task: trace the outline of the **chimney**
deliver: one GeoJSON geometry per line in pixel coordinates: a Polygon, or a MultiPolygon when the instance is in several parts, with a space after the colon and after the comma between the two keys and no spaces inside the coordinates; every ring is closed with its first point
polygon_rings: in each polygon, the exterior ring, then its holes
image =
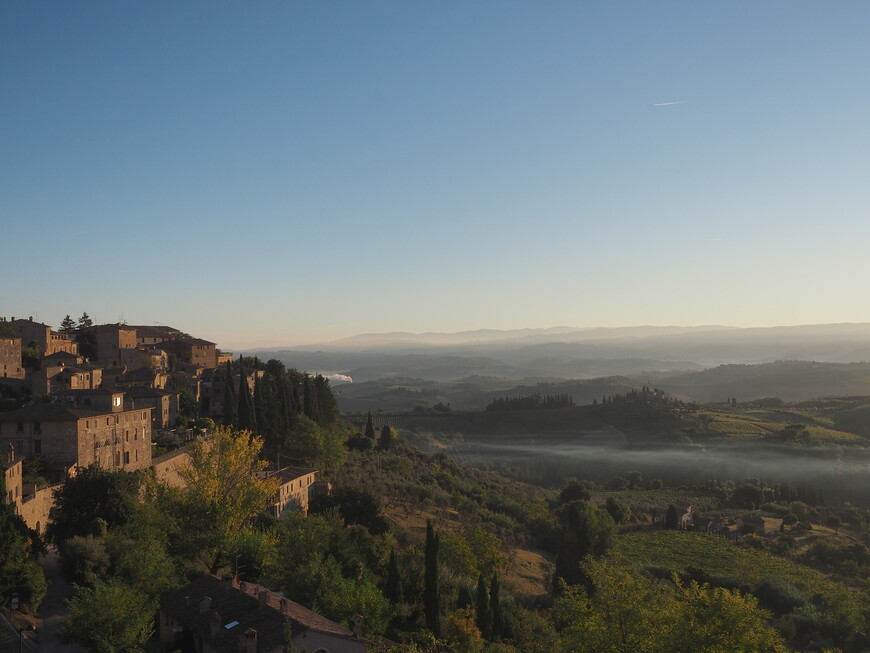
{"type": "Polygon", "coordinates": [[[222,578],[222,585],[227,589],[232,589],[238,587],[238,578],[231,574],[225,574],[222,578]]]}
{"type": "Polygon", "coordinates": [[[15,450],[13,444],[10,442],[8,445],[7,451],[6,462],[9,464],[13,463],[15,459],[15,450]]]}
{"type": "Polygon", "coordinates": [[[239,653],[257,653],[257,632],[254,628],[249,628],[240,636],[238,649],[239,653]]]}
{"type": "Polygon", "coordinates": [[[218,637],[221,631],[222,625],[222,620],[220,615],[215,609],[211,614],[209,618],[209,630],[211,639],[213,640],[218,637]]]}
{"type": "Polygon", "coordinates": [[[281,597],[279,603],[280,608],[280,612],[284,615],[288,614],[289,603],[287,599],[283,597],[281,597]]]}
{"type": "Polygon", "coordinates": [[[212,599],[211,597],[206,596],[201,599],[199,606],[199,613],[202,614],[206,613],[207,611],[211,609],[212,599]]]}
{"type": "Polygon", "coordinates": [[[360,614],[356,613],[350,619],[351,625],[351,629],[355,638],[362,638],[363,630],[364,618],[360,614]]]}
{"type": "Polygon", "coordinates": [[[265,608],[268,604],[269,594],[268,590],[263,589],[259,592],[258,596],[259,600],[259,608],[265,608]]]}

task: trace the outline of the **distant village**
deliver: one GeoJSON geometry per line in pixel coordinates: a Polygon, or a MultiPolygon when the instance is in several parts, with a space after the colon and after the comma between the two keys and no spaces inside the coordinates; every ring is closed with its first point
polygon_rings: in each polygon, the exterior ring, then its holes
{"type": "MultiPolygon", "coordinates": [[[[153,467],[158,480],[179,487],[183,482],[177,470],[188,461],[184,447],[152,458],[153,431],[173,427],[178,420],[181,394],[194,398],[196,417],[209,418],[219,424],[223,420],[225,388],[229,378],[225,370],[233,355],[219,350],[215,344],[167,326],[138,326],[119,323],[92,325],[86,313],[76,326],[67,318],[61,331],[31,318],[0,318],[0,398],[25,402],[24,407],[0,412],[0,440],[7,491],[4,499],[31,529],[44,534],[56,486],[78,469],[97,463],[102,469],[132,471],[153,467]],[[45,485],[25,483],[23,468],[26,458],[37,456],[42,460],[45,485]]],[[[307,510],[310,493],[317,491],[316,470],[293,467],[274,468],[265,472],[282,480],[272,509],[276,517],[288,510],[307,510]]],[[[263,370],[238,368],[231,372],[236,397],[241,387],[252,389],[263,370]]]]}

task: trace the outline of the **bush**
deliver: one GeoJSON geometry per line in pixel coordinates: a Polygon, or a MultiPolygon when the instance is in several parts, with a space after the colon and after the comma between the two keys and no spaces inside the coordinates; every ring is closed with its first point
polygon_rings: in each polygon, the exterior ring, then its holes
{"type": "Polygon", "coordinates": [[[807,604],[807,598],[793,585],[787,580],[779,576],[770,576],[760,582],[753,592],[758,599],[761,607],[769,610],[777,617],[793,612],[807,604]]]}

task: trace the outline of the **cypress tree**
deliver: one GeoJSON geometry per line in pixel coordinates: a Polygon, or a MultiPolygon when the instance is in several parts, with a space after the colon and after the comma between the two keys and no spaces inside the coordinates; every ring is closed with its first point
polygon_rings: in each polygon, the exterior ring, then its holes
{"type": "Polygon", "coordinates": [[[298,385],[294,382],[292,383],[291,402],[292,407],[294,412],[298,414],[303,411],[303,407],[302,402],[300,398],[298,389],[298,385]]]}
{"type": "Polygon", "coordinates": [[[490,593],[489,597],[490,601],[491,619],[491,636],[494,641],[502,636],[504,628],[504,619],[500,603],[500,585],[497,575],[493,575],[490,586],[490,593]]]}
{"type": "Polygon", "coordinates": [[[459,588],[456,609],[461,609],[474,606],[474,602],[471,591],[467,585],[463,585],[459,588]]]}
{"type": "Polygon", "coordinates": [[[237,401],[234,388],[231,362],[227,362],[225,375],[224,400],[223,425],[234,428],[238,427],[237,418],[237,401]]]}
{"type": "Polygon", "coordinates": [[[314,419],[314,410],[313,403],[314,405],[313,391],[311,385],[311,380],[310,376],[306,374],[303,384],[303,412],[305,416],[314,419]]]}
{"type": "Polygon", "coordinates": [[[289,429],[293,412],[288,389],[288,380],[285,374],[277,380],[277,390],[279,394],[279,417],[278,432],[283,435],[289,429]]]}
{"type": "Polygon", "coordinates": [[[238,402],[238,428],[242,430],[249,430],[255,434],[257,431],[256,420],[253,403],[244,368],[241,363],[241,356],[240,359],[240,388],[238,402]]]}
{"type": "Polygon", "coordinates": [[[476,609],[477,617],[477,625],[483,637],[488,640],[492,638],[492,616],[486,584],[482,572],[478,578],[476,609]]]}
{"type": "Polygon", "coordinates": [[[425,625],[436,637],[440,637],[440,600],[438,556],[439,542],[439,537],[435,534],[431,521],[427,519],[427,529],[425,555],[424,590],[423,595],[425,625]]]}
{"type": "Polygon", "coordinates": [[[403,602],[403,590],[401,576],[398,567],[395,549],[392,549],[388,565],[386,582],[384,592],[385,597],[390,601],[392,605],[397,605],[403,602]]]}
{"type": "Polygon", "coordinates": [[[368,437],[374,441],[376,436],[371,413],[369,410],[367,418],[367,423],[365,429],[365,437],[368,437]]]}
{"type": "Polygon", "coordinates": [[[339,413],[338,404],[332,392],[328,379],[318,373],[314,379],[314,386],[316,401],[316,407],[318,418],[318,423],[322,426],[333,426],[338,417],[339,413]]]}

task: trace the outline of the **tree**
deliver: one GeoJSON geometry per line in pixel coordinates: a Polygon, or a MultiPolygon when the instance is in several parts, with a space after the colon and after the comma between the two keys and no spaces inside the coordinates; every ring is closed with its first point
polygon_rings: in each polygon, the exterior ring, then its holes
{"type": "Polygon", "coordinates": [[[394,547],[391,552],[387,570],[387,574],[384,591],[385,596],[392,605],[397,605],[403,602],[403,587],[401,575],[398,566],[394,547]]]}
{"type": "Polygon", "coordinates": [[[438,553],[439,545],[439,537],[434,531],[431,521],[427,519],[427,526],[425,556],[423,601],[425,625],[436,637],[440,637],[440,599],[438,553]]]}
{"type": "Polygon", "coordinates": [[[385,424],[381,430],[381,437],[379,443],[379,448],[384,451],[390,450],[393,446],[395,438],[394,436],[394,432],[391,426],[385,424]]]}
{"type": "Polygon", "coordinates": [[[731,499],[732,503],[738,507],[750,510],[755,510],[762,502],[763,494],[762,489],[752,484],[747,483],[736,488],[732,494],[731,499]]]}
{"type": "Polygon", "coordinates": [[[559,550],[556,558],[554,591],[559,591],[561,586],[560,580],[569,585],[587,581],[579,562],[588,556],[601,557],[610,549],[615,533],[615,524],[609,514],[603,510],[585,502],[575,501],[564,507],[561,512],[562,532],[559,550]]]}
{"type": "Polygon", "coordinates": [[[504,628],[504,616],[502,612],[500,593],[500,584],[497,575],[493,575],[490,585],[490,593],[491,627],[491,639],[496,640],[502,636],[504,628]]]}
{"type": "Polygon", "coordinates": [[[608,497],[606,501],[605,508],[608,513],[613,519],[616,524],[622,524],[628,522],[632,516],[632,512],[629,505],[613,497],[608,497]]]}
{"type": "Polygon", "coordinates": [[[76,329],[76,323],[72,319],[68,313],[60,324],[59,332],[65,334],[70,335],[74,333],[76,329]]]}
{"type": "MultiPolygon", "coordinates": [[[[23,520],[12,512],[12,507],[0,498],[0,603],[7,605],[8,598],[14,593],[19,595],[20,604],[24,609],[36,610],[44,597],[47,585],[44,574],[40,566],[31,559],[27,543],[27,537],[29,530],[23,520]]],[[[0,497],[6,497],[5,475],[0,469],[0,497]]]]}
{"type": "Polygon", "coordinates": [[[268,465],[258,457],[264,441],[247,431],[235,432],[225,427],[218,427],[209,439],[194,444],[190,452],[190,464],[178,471],[186,484],[186,490],[180,500],[189,553],[204,553],[210,557],[209,569],[213,574],[217,571],[228,543],[246,524],[269,504],[278,488],[279,480],[275,477],[267,479],[258,474],[268,465]]]}
{"type": "Polygon", "coordinates": [[[369,410],[367,417],[367,421],[365,429],[365,436],[369,438],[374,441],[376,437],[375,430],[373,424],[372,416],[369,410]]]}
{"type": "Polygon", "coordinates": [[[568,480],[565,486],[561,491],[557,500],[557,505],[563,505],[578,500],[587,501],[592,497],[589,488],[590,483],[587,481],[580,481],[573,478],[568,480]]]}
{"type": "Polygon", "coordinates": [[[237,419],[237,401],[235,393],[232,369],[232,364],[228,361],[225,367],[223,418],[222,422],[224,426],[234,428],[238,426],[237,419]]]}
{"type": "Polygon", "coordinates": [[[78,587],[75,595],[68,602],[70,612],[60,632],[60,638],[65,643],[77,643],[96,653],[139,653],[153,632],[153,615],[157,606],[155,601],[115,579],[96,582],[93,587],[78,587]]]}
{"type": "Polygon", "coordinates": [[[50,520],[46,532],[48,538],[60,546],[73,536],[101,535],[105,528],[126,524],[132,519],[138,505],[140,484],[138,475],[130,472],[104,470],[95,463],[79,470],[75,476],[67,478],[55,495],[55,503],[50,512],[50,520]]]}
{"type": "Polygon", "coordinates": [[[482,573],[478,577],[476,607],[476,622],[482,636],[486,639],[491,639],[492,633],[492,616],[487,588],[484,578],[482,573]]]}
{"type": "Polygon", "coordinates": [[[77,331],[82,331],[93,327],[93,322],[86,312],[83,312],[82,316],[78,320],[77,331]]]}
{"type": "Polygon", "coordinates": [[[759,608],[754,598],[735,591],[691,583],[685,586],[677,580],[671,589],[665,590],[655,581],[640,575],[631,568],[587,558],[583,569],[595,591],[591,598],[579,587],[566,587],[563,596],[553,608],[554,618],[562,627],[562,638],[565,649],[578,653],[638,651],[646,653],[752,653],[760,651],[775,653],[785,653],[781,635],[767,623],[768,613],[759,608]]]}
{"type": "Polygon", "coordinates": [[[676,505],[670,504],[667,509],[665,515],[664,525],[666,529],[676,530],[679,525],[679,516],[677,512],[676,505]]]}
{"type": "Polygon", "coordinates": [[[338,403],[333,394],[328,379],[319,374],[315,376],[313,384],[317,405],[317,418],[314,420],[323,426],[330,426],[334,425],[340,413],[338,403]]]}
{"type": "Polygon", "coordinates": [[[244,368],[241,362],[241,355],[240,358],[240,386],[238,400],[238,407],[237,418],[239,430],[257,433],[257,428],[255,412],[252,398],[244,368]]]}

